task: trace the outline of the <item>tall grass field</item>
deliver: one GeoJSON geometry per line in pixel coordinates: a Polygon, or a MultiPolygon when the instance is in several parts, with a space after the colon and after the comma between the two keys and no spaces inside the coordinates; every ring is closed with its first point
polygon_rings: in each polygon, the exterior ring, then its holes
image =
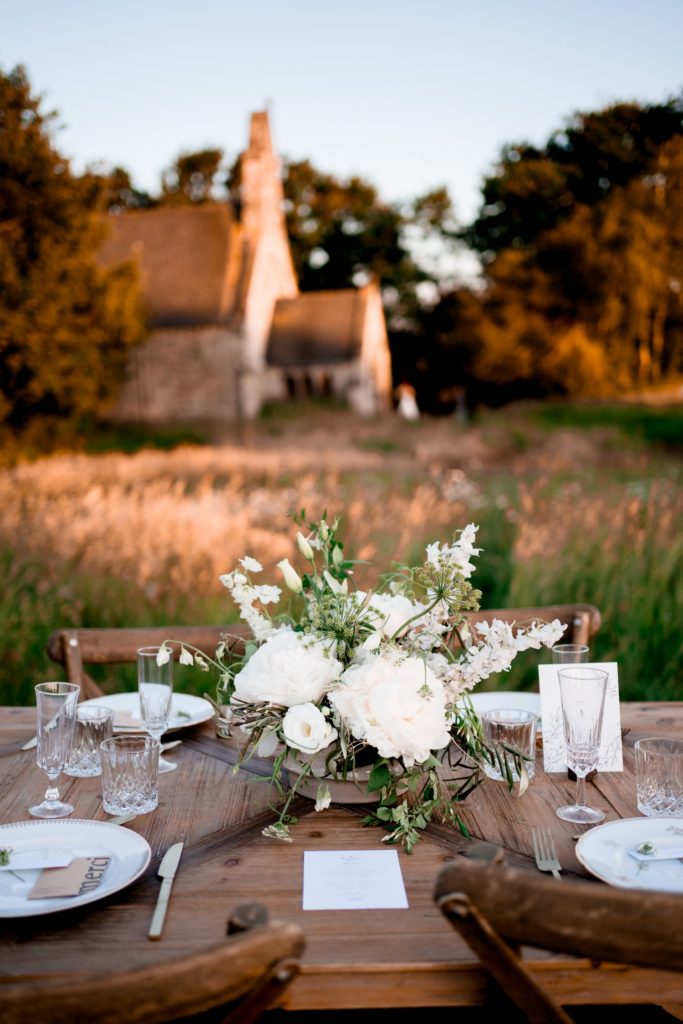
{"type": "MultiPolygon", "coordinates": [[[[683,480],[679,410],[651,409],[639,416],[625,407],[599,413],[586,407],[542,407],[487,414],[468,426],[449,420],[404,424],[392,417],[364,424],[339,409],[302,408],[276,413],[219,444],[94,454],[63,454],[14,465],[0,472],[0,700],[7,705],[33,703],[33,685],[61,673],[44,651],[49,633],[61,627],[235,622],[235,613],[218,578],[247,553],[265,565],[264,582],[280,583],[275,563],[285,556],[297,561],[289,510],[305,508],[311,518],[341,516],[347,554],[360,560],[354,582],[364,588],[395,561],[419,563],[427,542],[447,538],[469,521],[477,522],[482,553],[475,582],[484,592],[484,608],[582,601],[598,606],[604,623],[591,651],[594,660],[617,660],[623,699],[663,700],[683,698],[681,615],[683,604],[683,480]]],[[[488,684],[491,689],[533,688],[542,654],[534,651],[488,684]]],[[[107,669],[99,676],[106,688],[135,687],[131,673],[107,669]]],[[[201,694],[207,687],[207,678],[184,674],[178,687],[201,694]]]]}

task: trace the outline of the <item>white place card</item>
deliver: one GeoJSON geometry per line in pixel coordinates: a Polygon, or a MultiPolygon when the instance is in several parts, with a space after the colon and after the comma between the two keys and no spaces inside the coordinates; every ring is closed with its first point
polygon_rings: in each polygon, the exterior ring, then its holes
{"type": "Polygon", "coordinates": [[[396,909],[408,909],[408,904],[397,851],[393,850],[348,851],[304,851],[303,892],[303,910],[396,909]]]}
{"type": "MultiPolygon", "coordinates": [[[[542,733],[545,772],[566,772],[567,768],[558,674],[558,669],[572,667],[571,665],[550,664],[539,666],[539,686],[541,699],[542,733]]],[[[617,663],[582,663],[581,667],[592,667],[607,671],[609,676],[606,694],[598,766],[598,771],[623,771],[623,764],[617,663]]]]}

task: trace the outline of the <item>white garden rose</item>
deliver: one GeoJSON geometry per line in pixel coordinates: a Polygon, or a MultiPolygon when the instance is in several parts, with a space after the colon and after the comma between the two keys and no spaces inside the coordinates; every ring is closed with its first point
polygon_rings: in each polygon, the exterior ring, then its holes
{"type": "Polygon", "coordinates": [[[390,655],[368,655],[361,664],[349,667],[341,678],[341,685],[333,690],[328,698],[348,724],[354,736],[377,748],[381,757],[402,757],[407,767],[425,761],[432,751],[445,747],[450,741],[446,718],[446,694],[442,683],[421,658],[390,655]]]}
{"type": "Polygon", "coordinates": [[[316,705],[310,702],[306,702],[289,708],[283,719],[282,726],[283,735],[288,745],[309,754],[314,754],[326,747],[337,738],[338,733],[325,716],[316,705]]]}
{"type": "Polygon", "coordinates": [[[339,677],[343,666],[330,653],[328,644],[289,630],[281,630],[271,636],[255,652],[245,666],[235,677],[235,698],[239,701],[250,703],[266,702],[289,707],[309,701],[318,702],[339,677]]]}

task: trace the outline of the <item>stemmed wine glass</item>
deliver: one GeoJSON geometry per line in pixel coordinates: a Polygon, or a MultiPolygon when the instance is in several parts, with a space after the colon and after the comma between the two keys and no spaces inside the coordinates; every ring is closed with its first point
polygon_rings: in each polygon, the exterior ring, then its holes
{"type": "Polygon", "coordinates": [[[29,808],[29,814],[41,818],[58,818],[67,816],[73,812],[73,806],[60,800],[58,788],[54,784],[68,762],[72,744],[78,697],[80,690],[78,685],[65,682],[45,682],[35,686],[37,713],[37,764],[48,775],[49,783],[42,803],[29,808]]]}
{"type": "MultiPolygon", "coordinates": [[[[171,710],[173,681],[173,658],[170,649],[164,648],[165,657],[160,655],[161,648],[157,646],[140,648],[137,653],[138,688],[142,718],[147,732],[158,742],[168,727],[171,710]]],[[[178,765],[159,756],[159,773],[166,773],[174,771],[178,765]]]]}
{"type": "Polygon", "coordinates": [[[575,804],[559,807],[555,813],[562,819],[581,824],[591,824],[604,820],[605,814],[601,811],[587,806],[585,800],[585,776],[597,766],[608,675],[606,671],[585,666],[575,665],[558,671],[567,762],[569,768],[575,773],[577,781],[575,804]]]}

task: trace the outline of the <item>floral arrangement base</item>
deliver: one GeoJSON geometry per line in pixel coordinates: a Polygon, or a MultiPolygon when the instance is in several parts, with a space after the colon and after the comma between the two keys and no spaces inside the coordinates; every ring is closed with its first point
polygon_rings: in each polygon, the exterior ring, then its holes
{"type": "Polygon", "coordinates": [[[297,783],[297,779],[301,772],[300,766],[290,759],[286,759],[284,766],[287,771],[291,788],[296,784],[296,793],[312,800],[317,800],[319,787],[321,783],[327,784],[332,804],[377,804],[382,796],[380,792],[368,792],[367,785],[372,768],[356,768],[353,772],[349,772],[346,779],[339,776],[321,776],[310,775],[297,783]]]}

